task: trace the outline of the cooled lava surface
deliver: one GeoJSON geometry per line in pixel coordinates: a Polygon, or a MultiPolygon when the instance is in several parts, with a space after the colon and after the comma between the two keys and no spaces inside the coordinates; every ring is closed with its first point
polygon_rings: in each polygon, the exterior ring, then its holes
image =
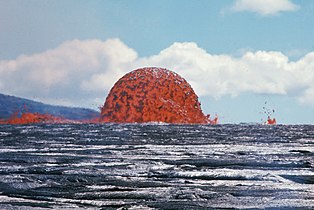
{"type": "Polygon", "coordinates": [[[184,78],[173,72],[163,68],[149,67],[151,68],[143,68],[135,70],[125,75],[115,83],[107,97],[104,105],[101,110],[100,122],[133,123],[158,122],[168,123],[189,124],[201,124],[210,123],[215,124],[218,120],[212,121],[203,114],[198,98],[191,86],[184,78]]]}

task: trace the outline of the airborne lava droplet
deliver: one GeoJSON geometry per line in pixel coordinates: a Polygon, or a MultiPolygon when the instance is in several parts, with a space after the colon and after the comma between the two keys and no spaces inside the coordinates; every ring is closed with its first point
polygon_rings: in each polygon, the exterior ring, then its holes
{"type": "Polygon", "coordinates": [[[107,97],[104,105],[101,110],[101,122],[132,123],[155,122],[196,124],[211,123],[211,120],[206,116],[202,112],[198,98],[194,91],[184,78],[173,72],[162,68],[150,67],[152,68],[143,68],[135,70],[127,74],[117,81],[107,97]]]}

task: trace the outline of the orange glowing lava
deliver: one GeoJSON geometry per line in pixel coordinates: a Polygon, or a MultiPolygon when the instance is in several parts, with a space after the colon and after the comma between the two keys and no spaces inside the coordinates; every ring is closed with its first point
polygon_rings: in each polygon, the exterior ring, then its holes
{"type": "Polygon", "coordinates": [[[186,124],[205,124],[209,123],[217,125],[218,117],[212,120],[202,112],[198,98],[194,91],[185,79],[173,72],[162,68],[150,67],[152,68],[143,68],[135,70],[127,74],[117,81],[107,97],[104,105],[102,108],[100,122],[130,123],[159,122],[186,124]]]}
{"type": "Polygon", "coordinates": [[[270,118],[270,117],[269,115],[266,123],[266,124],[271,125],[275,125],[276,123],[276,119],[274,118],[270,118]]]}
{"type": "Polygon", "coordinates": [[[0,124],[25,124],[44,123],[55,123],[60,122],[64,119],[56,117],[52,115],[47,114],[33,113],[28,112],[24,113],[23,112],[19,118],[18,113],[19,112],[15,112],[8,120],[4,120],[0,121],[0,124]]]}

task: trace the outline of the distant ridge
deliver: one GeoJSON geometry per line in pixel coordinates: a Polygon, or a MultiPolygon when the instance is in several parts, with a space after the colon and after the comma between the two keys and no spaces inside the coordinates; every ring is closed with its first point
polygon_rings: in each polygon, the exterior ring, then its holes
{"type": "Polygon", "coordinates": [[[0,93],[0,119],[7,119],[11,116],[18,111],[21,112],[25,111],[35,113],[33,112],[37,112],[43,114],[50,114],[56,116],[63,117],[67,119],[74,120],[80,120],[91,119],[99,116],[99,112],[91,109],[74,107],[58,106],[50,105],[35,101],[18,97],[6,95],[0,93]]]}

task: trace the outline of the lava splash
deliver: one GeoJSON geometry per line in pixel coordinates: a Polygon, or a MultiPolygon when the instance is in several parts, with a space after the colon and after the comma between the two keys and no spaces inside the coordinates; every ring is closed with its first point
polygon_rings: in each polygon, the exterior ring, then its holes
{"type": "Polygon", "coordinates": [[[206,123],[216,124],[218,119],[210,120],[208,116],[204,115],[201,109],[201,105],[196,94],[188,82],[184,78],[173,72],[163,68],[150,67],[135,70],[127,74],[117,81],[107,97],[104,105],[101,110],[101,115],[100,122],[130,123],[161,122],[167,123],[190,124],[208,124],[206,123]]]}
{"type": "Polygon", "coordinates": [[[278,122],[276,122],[276,118],[271,118],[269,115],[268,118],[266,122],[266,124],[270,125],[274,125],[278,122]]]}

